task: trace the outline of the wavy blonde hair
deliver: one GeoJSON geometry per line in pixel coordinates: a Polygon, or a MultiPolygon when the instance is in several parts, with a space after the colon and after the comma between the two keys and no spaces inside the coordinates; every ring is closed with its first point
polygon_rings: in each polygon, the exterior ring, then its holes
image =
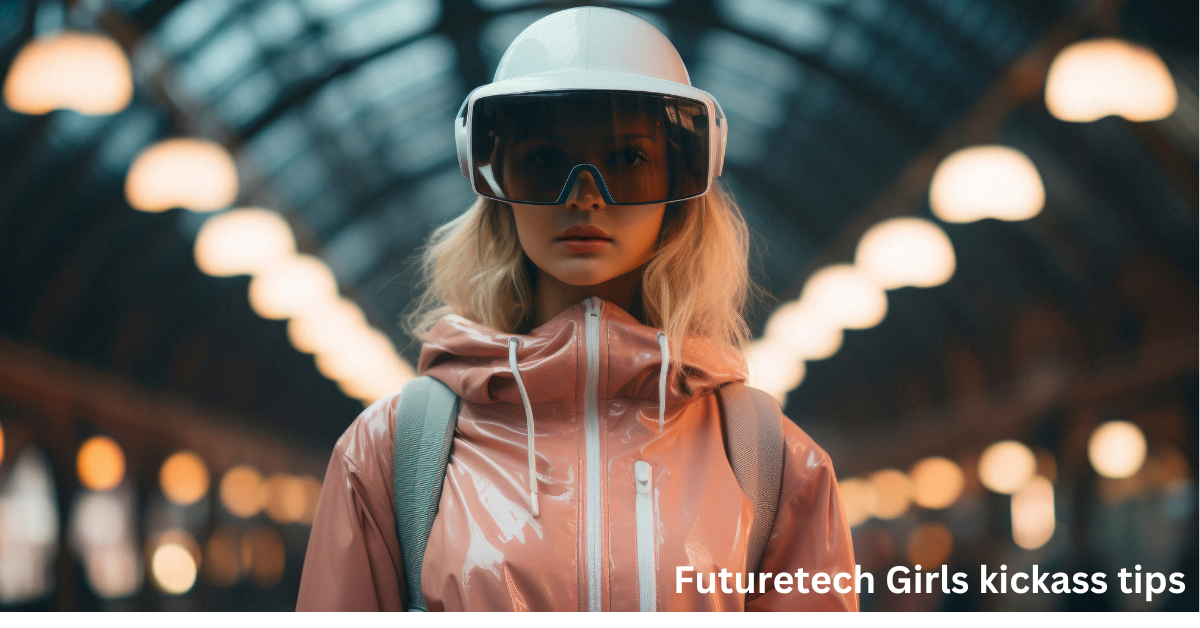
{"type": "MultiPolygon", "coordinates": [[[[641,281],[631,314],[645,325],[665,330],[676,358],[686,336],[700,337],[743,352],[750,337],[745,315],[752,287],[748,270],[749,230],[739,208],[728,193],[715,184],[705,196],[668,205],[655,252],[643,268],[641,281]]],[[[481,197],[459,217],[435,230],[423,252],[424,290],[404,322],[413,338],[423,340],[440,317],[452,313],[507,333],[522,333],[532,328],[534,277],[535,267],[521,249],[511,205],[481,197]]]]}

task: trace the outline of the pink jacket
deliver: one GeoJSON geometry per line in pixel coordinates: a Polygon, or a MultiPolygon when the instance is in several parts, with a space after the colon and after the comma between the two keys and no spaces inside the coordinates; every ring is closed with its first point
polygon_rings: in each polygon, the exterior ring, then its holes
{"type": "MultiPolygon", "coordinates": [[[[856,572],[851,538],[830,458],[795,424],[783,417],[784,467],[779,506],[759,571],[750,593],[742,580],[754,507],[740,489],[726,457],[714,387],[745,378],[741,356],[693,338],[681,350],[683,364],[668,364],[661,432],[659,427],[660,371],[667,348],[655,331],[610,303],[591,298],[518,339],[454,315],[440,320],[423,346],[418,371],[443,381],[463,399],[438,510],[423,562],[422,592],[429,610],[574,610],[635,611],[650,605],[657,610],[859,610],[852,580],[836,574],[856,572]],[[537,501],[531,491],[526,408],[533,419],[537,501]],[[511,351],[527,397],[525,402],[509,359],[511,351]],[[805,594],[793,588],[802,568],[805,594]]],[[[398,393],[369,406],[339,439],[327,471],[302,576],[297,610],[400,610],[401,559],[392,510],[392,461],[398,393]]]]}

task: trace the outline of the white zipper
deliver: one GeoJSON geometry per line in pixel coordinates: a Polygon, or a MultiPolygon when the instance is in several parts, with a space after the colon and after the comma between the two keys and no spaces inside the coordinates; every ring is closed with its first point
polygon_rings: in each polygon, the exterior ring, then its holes
{"type": "Polygon", "coordinates": [[[593,297],[585,301],[585,348],[586,368],[584,411],[585,415],[585,445],[587,488],[586,512],[588,605],[589,612],[601,612],[601,569],[602,513],[601,502],[600,425],[598,392],[600,319],[601,307],[598,299],[593,297]]]}
{"type": "Polygon", "coordinates": [[[636,533],[638,562],[639,608],[640,612],[656,612],[656,578],[653,517],[652,503],[651,466],[646,461],[637,461],[634,466],[636,490],[636,533]]]}

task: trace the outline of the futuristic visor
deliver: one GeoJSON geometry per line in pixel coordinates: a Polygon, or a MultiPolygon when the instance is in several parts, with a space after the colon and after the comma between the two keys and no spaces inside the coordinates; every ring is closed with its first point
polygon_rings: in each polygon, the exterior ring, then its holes
{"type": "Polygon", "coordinates": [[[607,205],[630,205],[678,201],[705,194],[711,182],[710,106],[703,102],[678,96],[638,92],[573,90],[484,96],[472,101],[469,124],[470,178],[476,194],[510,203],[556,205],[566,203],[578,178],[586,171],[607,205]]]}

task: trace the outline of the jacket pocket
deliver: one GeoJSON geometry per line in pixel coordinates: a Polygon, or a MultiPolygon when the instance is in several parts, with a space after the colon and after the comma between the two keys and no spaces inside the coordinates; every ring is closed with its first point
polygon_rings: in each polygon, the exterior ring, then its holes
{"type": "Polygon", "coordinates": [[[656,612],[656,573],[654,519],[651,484],[651,467],[646,461],[636,461],[634,467],[636,491],[636,524],[639,592],[639,611],[644,612],[656,612]]]}

